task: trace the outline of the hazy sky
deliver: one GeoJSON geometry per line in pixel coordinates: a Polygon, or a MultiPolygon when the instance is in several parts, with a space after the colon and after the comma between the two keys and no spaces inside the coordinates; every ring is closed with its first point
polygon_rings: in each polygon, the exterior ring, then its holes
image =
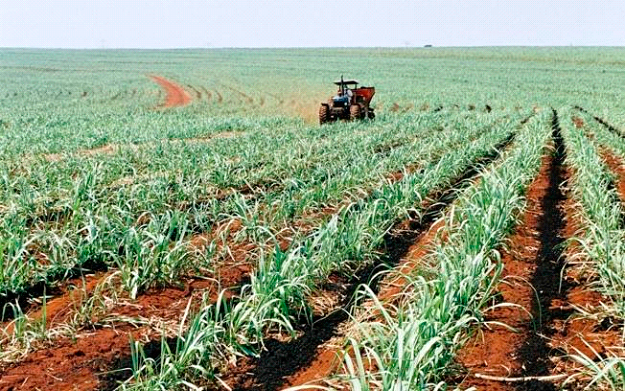
{"type": "Polygon", "coordinates": [[[0,47],[127,48],[226,47],[371,46],[421,46],[428,43],[437,46],[528,45],[600,45],[625,46],[625,0],[411,0],[182,0],[0,0],[0,47]]]}

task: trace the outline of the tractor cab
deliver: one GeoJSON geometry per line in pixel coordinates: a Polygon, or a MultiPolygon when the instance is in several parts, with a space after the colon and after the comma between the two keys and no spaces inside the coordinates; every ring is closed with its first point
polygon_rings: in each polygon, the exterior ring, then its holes
{"type": "Polygon", "coordinates": [[[342,79],[333,83],[339,87],[336,95],[331,99],[333,99],[334,107],[349,106],[351,102],[353,95],[353,90],[357,89],[359,82],[356,80],[349,80],[345,81],[342,79]]]}

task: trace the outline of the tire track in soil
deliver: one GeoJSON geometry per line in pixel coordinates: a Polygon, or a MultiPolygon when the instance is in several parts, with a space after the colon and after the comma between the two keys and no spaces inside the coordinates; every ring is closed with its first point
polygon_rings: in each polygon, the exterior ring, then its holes
{"type": "MultiPolygon", "coordinates": [[[[322,289],[343,298],[329,315],[314,320],[312,327],[302,325],[299,330],[303,333],[301,337],[286,342],[271,338],[265,341],[265,348],[258,359],[246,358],[234,368],[229,368],[228,375],[222,379],[235,391],[254,390],[277,390],[285,386],[296,386],[325,377],[336,369],[337,350],[322,345],[340,334],[341,327],[349,320],[349,314],[354,303],[352,297],[359,285],[367,283],[374,293],[379,293],[381,285],[380,271],[391,269],[401,264],[408,253],[418,254],[423,252],[427,242],[430,241],[438,228],[434,223],[457,197],[463,189],[471,185],[481,170],[499,158],[501,154],[514,140],[517,132],[513,133],[496,145],[492,151],[478,159],[466,169],[464,173],[446,189],[431,195],[432,200],[420,219],[414,214],[408,219],[397,224],[384,239],[385,254],[382,260],[358,272],[353,279],[346,281],[335,275],[330,277],[330,283],[322,289]]],[[[528,118],[520,123],[525,124],[528,118]]]]}
{"type": "Polygon", "coordinates": [[[481,375],[501,377],[532,377],[549,375],[554,366],[549,358],[552,352],[547,338],[553,334],[552,325],[558,321],[564,321],[571,313],[569,309],[553,308],[552,301],[566,301],[567,281],[560,282],[560,274],[564,267],[563,244],[565,237],[572,235],[573,230],[565,225],[564,205],[566,198],[560,186],[567,180],[568,175],[564,166],[565,152],[556,110],[552,119],[554,152],[544,157],[539,173],[529,187],[527,194],[528,206],[510,241],[509,249],[502,251],[502,282],[498,285],[499,299],[503,302],[513,304],[518,307],[499,307],[486,313],[486,320],[490,322],[501,322],[515,328],[517,332],[495,324],[478,331],[458,353],[457,360],[468,372],[466,379],[459,379],[461,386],[489,390],[555,390],[556,386],[550,382],[534,380],[511,383],[477,377],[481,375]]]}
{"type": "Polygon", "coordinates": [[[184,106],[190,103],[192,99],[190,95],[185,91],[183,87],[163,77],[155,75],[148,75],[152,80],[158,84],[165,90],[166,94],[165,102],[157,107],[168,108],[184,106]]]}

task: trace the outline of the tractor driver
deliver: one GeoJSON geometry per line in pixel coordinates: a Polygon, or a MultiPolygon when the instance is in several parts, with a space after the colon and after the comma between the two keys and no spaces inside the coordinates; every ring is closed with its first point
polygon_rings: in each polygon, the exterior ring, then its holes
{"type": "Polygon", "coordinates": [[[337,92],[337,94],[334,98],[335,103],[341,103],[345,105],[348,105],[351,100],[353,93],[350,89],[345,89],[345,90],[344,94],[341,88],[339,88],[337,92]]]}
{"type": "Polygon", "coordinates": [[[347,97],[351,100],[351,99],[353,95],[353,93],[351,89],[346,89],[346,93],[347,97]]]}

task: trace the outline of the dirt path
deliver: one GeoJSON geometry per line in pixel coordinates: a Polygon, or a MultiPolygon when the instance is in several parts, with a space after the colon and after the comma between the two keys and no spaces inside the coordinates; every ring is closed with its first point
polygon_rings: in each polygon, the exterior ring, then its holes
{"type": "Polygon", "coordinates": [[[160,76],[154,75],[149,75],[150,78],[157,83],[165,90],[166,94],[165,102],[158,107],[168,108],[181,106],[185,106],[191,102],[192,98],[183,87],[171,81],[160,76]]]}

